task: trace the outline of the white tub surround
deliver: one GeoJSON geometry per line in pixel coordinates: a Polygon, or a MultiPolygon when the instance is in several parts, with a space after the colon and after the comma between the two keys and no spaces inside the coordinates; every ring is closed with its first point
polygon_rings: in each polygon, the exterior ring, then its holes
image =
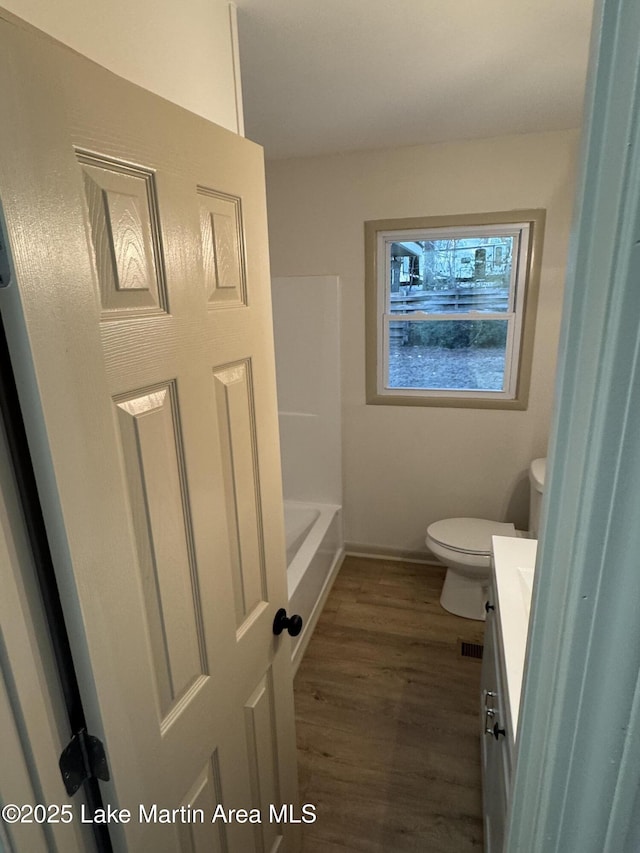
{"type": "Polygon", "coordinates": [[[328,504],[307,504],[285,500],[284,508],[287,545],[289,612],[299,614],[303,620],[303,629],[300,635],[292,640],[292,660],[295,673],[301,660],[344,557],[341,506],[328,504]]]}
{"type": "Polygon", "coordinates": [[[272,281],[272,294],[287,553],[289,602],[288,613],[298,613],[303,619],[303,631],[292,643],[293,666],[297,668],[343,558],[340,371],[340,297],[338,280],[336,276],[281,277],[272,281]]]}
{"type": "Polygon", "coordinates": [[[296,276],[272,279],[272,294],[278,401],[284,494],[285,500],[342,505],[340,362],[340,303],[339,282],[337,276],[296,276]]]}

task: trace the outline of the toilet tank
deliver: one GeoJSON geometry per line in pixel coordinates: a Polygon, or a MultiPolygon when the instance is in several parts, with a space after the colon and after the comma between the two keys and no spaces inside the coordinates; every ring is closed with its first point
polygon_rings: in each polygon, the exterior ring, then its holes
{"type": "Polygon", "coordinates": [[[546,471],[546,458],[539,458],[532,461],[529,472],[530,488],[530,505],[529,530],[531,538],[537,538],[539,531],[540,511],[546,471]]]}

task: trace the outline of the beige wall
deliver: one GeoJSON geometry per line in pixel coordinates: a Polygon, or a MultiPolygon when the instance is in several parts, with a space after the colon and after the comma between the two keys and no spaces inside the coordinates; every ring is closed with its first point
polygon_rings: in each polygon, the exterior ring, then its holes
{"type": "Polygon", "coordinates": [[[526,473],[530,459],[545,454],[550,421],[565,264],[572,211],[574,171],[579,139],[578,131],[560,132],[271,162],[266,165],[272,272],[274,276],[339,274],[343,296],[342,330],[343,450],[345,537],[347,542],[410,551],[423,550],[426,526],[441,517],[480,516],[525,525],[529,499],[526,473]],[[529,407],[525,412],[365,405],[363,222],[370,219],[434,215],[545,207],[547,216],[529,407]]]}
{"type": "Polygon", "coordinates": [[[235,6],[226,0],[132,0],[0,0],[1,6],[119,75],[200,115],[235,132],[243,132],[239,77],[230,22],[235,15],[235,6]]]}

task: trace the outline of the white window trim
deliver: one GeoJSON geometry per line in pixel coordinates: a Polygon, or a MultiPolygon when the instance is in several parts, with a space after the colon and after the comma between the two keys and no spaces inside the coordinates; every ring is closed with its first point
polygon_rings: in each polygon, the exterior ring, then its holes
{"type": "Polygon", "coordinates": [[[375,404],[464,406],[465,407],[526,409],[531,365],[539,273],[545,211],[529,210],[435,218],[373,221],[365,223],[366,261],[367,359],[367,402],[375,404]],[[515,240],[509,312],[470,312],[466,314],[420,314],[401,316],[387,313],[389,288],[390,248],[392,242],[471,236],[513,236],[515,240]],[[388,388],[389,346],[388,326],[391,321],[416,322],[466,319],[508,321],[507,349],[505,355],[505,382],[501,391],[397,388],[388,388]]]}

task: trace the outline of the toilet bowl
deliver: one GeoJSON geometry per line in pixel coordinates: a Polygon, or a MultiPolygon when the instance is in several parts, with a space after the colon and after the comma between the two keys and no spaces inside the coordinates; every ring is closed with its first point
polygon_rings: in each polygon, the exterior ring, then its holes
{"type": "Polygon", "coordinates": [[[442,607],[453,614],[474,620],[484,620],[486,615],[484,607],[487,599],[487,591],[490,575],[493,536],[526,536],[537,537],[541,498],[545,474],[545,459],[536,459],[531,464],[529,473],[531,500],[529,533],[518,531],[513,524],[474,518],[451,518],[434,522],[427,529],[426,544],[430,551],[448,567],[440,600],[442,607]]]}
{"type": "Polygon", "coordinates": [[[434,522],[427,530],[426,543],[432,553],[448,567],[440,600],[443,609],[466,618],[480,620],[485,616],[484,606],[487,599],[487,589],[490,577],[492,536],[515,536],[517,532],[513,524],[474,518],[455,518],[434,522]]]}

